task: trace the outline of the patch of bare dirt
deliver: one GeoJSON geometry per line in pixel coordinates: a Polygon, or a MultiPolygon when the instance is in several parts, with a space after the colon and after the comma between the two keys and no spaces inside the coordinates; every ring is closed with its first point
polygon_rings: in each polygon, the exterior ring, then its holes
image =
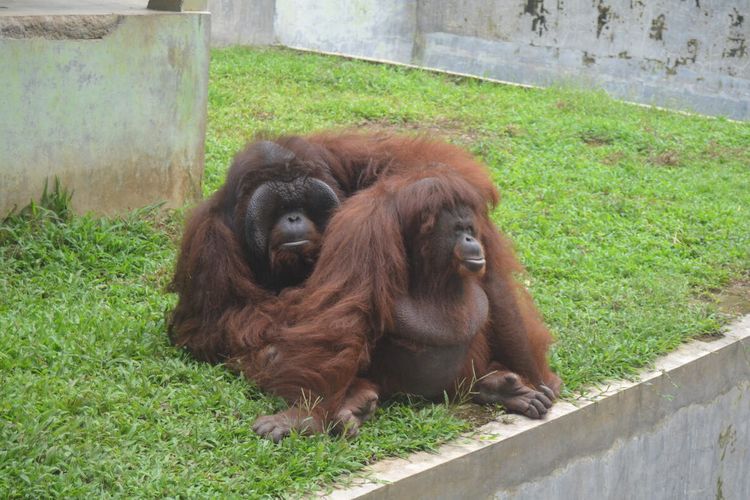
{"type": "Polygon", "coordinates": [[[750,158],[750,146],[746,147],[738,147],[724,146],[713,140],[708,143],[704,153],[714,160],[722,161],[726,161],[730,159],[741,159],[750,158]]]}
{"type": "Polygon", "coordinates": [[[750,278],[735,281],[730,286],[719,292],[716,296],[719,308],[723,313],[735,316],[750,314],[750,278]]]}
{"type": "Polygon", "coordinates": [[[624,153],[620,152],[621,151],[617,151],[607,155],[602,159],[602,163],[609,165],[615,165],[619,163],[624,157],[624,153]]]}
{"type": "Polygon", "coordinates": [[[676,166],[680,164],[680,157],[677,151],[669,150],[654,156],[649,159],[654,164],[664,166],[676,166]]]}
{"type": "Polygon", "coordinates": [[[250,114],[256,119],[260,121],[269,121],[275,118],[275,114],[272,112],[261,110],[256,109],[251,111],[250,114]]]}
{"type": "Polygon", "coordinates": [[[482,133],[477,130],[465,127],[462,122],[455,120],[446,120],[448,119],[431,122],[413,122],[393,123],[386,120],[369,120],[358,123],[358,128],[363,131],[374,132],[420,135],[443,139],[461,145],[468,145],[476,141],[482,137],[482,133]]]}
{"type": "Polygon", "coordinates": [[[714,333],[712,334],[705,334],[694,337],[695,340],[699,340],[703,342],[711,342],[715,341],[724,337],[724,334],[720,333],[714,333]]]}
{"type": "Polygon", "coordinates": [[[593,147],[597,147],[611,144],[614,142],[614,138],[609,135],[605,133],[601,133],[596,131],[585,131],[580,134],[581,140],[586,144],[593,147]]]}
{"type": "Polygon", "coordinates": [[[455,408],[453,412],[457,417],[470,423],[472,427],[477,428],[490,422],[497,420],[506,423],[506,419],[512,419],[513,417],[505,413],[501,407],[488,406],[473,404],[464,404],[455,408]]]}

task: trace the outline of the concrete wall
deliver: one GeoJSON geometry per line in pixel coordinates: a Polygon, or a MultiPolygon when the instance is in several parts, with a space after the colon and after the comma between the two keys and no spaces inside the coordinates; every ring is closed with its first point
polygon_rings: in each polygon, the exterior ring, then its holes
{"type": "Polygon", "coordinates": [[[74,16],[47,2],[10,3],[10,7],[0,10],[0,167],[0,217],[38,197],[46,179],[58,176],[66,188],[74,190],[73,206],[77,211],[114,212],[164,201],[173,207],[198,194],[203,171],[210,28],[208,13],[162,13],[145,10],[145,0],[134,6],[133,2],[89,2],[78,0],[74,16]]]}
{"type": "Polygon", "coordinates": [[[605,392],[574,404],[558,402],[544,422],[518,418],[512,424],[494,422],[482,428],[476,435],[442,447],[437,454],[419,453],[408,458],[375,463],[360,485],[333,492],[331,498],[404,499],[420,498],[573,499],[705,499],[744,500],[750,497],[750,315],[732,326],[726,337],[709,342],[697,341],[684,346],[659,361],[654,370],[644,374],[638,382],[613,383],[605,392]]]}
{"type": "Polygon", "coordinates": [[[617,98],[738,119],[750,119],[750,2],[727,0],[410,0],[323,0],[316,2],[299,2],[292,0],[264,0],[251,15],[237,11],[241,0],[209,0],[209,7],[217,20],[212,35],[216,43],[278,43],[287,46],[411,64],[514,82],[544,86],[561,81],[604,88],[617,98]],[[259,41],[253,42],[247,33],[256,33],[259,41]],[[268,31],[269,18],[273,19],[273,34],[268,31]],[[232,28],[223,18],[231,14],[232,28]]]}
{"type": "Polygon", "coordinates": [[[412,62],[417,16],[416,2],[396,0],[300,2],[277,0],[274,26],[277,39],[281,44],[292,47],[297,47],[403,62],[412,62]]]}
{"type": "Polygon", "coordinates": [[[274,28],[275,6],[275,0],[235,0],[229,1],[209,0],[209,9],[212,15],[211,42],[215,46],[238,45],[269,45],[275,43],[274,28]]]}

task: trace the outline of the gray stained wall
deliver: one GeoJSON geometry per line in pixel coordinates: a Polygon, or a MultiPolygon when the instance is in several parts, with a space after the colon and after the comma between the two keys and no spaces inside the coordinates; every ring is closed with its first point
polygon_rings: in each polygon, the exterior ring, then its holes
{"type": "Polygon", "coordinates": [[[562,82],[603,88],[617,98],[744,120],[750,119],[750,0],[523,0],[503,1],[469,0],[320,0],[312,3],[289,0],[209,0],[213,21],[213,44],[274,44],[412,64],[525,84],[545,86],[562,82]]]}

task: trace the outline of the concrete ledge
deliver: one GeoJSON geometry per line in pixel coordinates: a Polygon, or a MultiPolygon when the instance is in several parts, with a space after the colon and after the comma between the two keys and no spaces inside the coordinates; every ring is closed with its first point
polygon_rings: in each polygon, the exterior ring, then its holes
{"type": "Polygon", "coordinates": [[[702,498],[743,499],[750,497],[750,315],[731,325],[724,337],[688,343],[657,362],[654,370],[644,373],[638,382],[616,382],[590,400],[574,404],[563,402],[556,405],[548,418],[542,422],[516,418],[512,424],[493,422],[483,427],[471,437],[443,446],[438,454],[418,453],[408,458],[380,462],[369,468],[365,480],[351,488],[334,491],[330,498],[404,499],[419,498],[542,498],[547,499],[596,498],[702,498]]]}
{"type": "Polygon", "coordinates": [[[32,0],[25,3],[0,1],[10,7],[0,10],[0,153],[0,218],[38,198],[46,181],[58,176],[63,186],[74,192],[72,207],[79,212],[114,213],[160,202],[176,207],[199,195],[203,170],[208,78],[210,19],[209,13],[170,13],[145,10],[146,1],[72,1],[70,12],[51,2],[32,0]]]}

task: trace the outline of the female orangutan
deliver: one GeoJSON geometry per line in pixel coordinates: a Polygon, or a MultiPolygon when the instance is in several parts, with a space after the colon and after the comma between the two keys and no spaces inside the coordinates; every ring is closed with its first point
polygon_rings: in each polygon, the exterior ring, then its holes
{"type": "MultiPolygon", "coordinates": [[[[508,244],[491,223],[483,190],[468,182],[453,165],[417,165],[407,171],[382,178],[371,187],[347,199],[328,223],[318,263],[303,289],[284,291],[284,314],[255,324],[244,354],[235,359],[237,366],[260,386],[286,398],[293,406],[280,414],[258,418],[254,427],[259,434],[278,441],[292,430],[304,432],[322,431],[328,421],[353,433],[372,412],[377,397],[403,391],[434,398],[453,392],[462,381],[474,381],[475,400],[480,403],[501,403],[509,410],[535,419],[544,416],[560,389],[561,381],[549,368],[545,357],[551,338],[526,292],[512,277],[521,270],[508,244]]],[[[488,177],[484,188],[494,192],[488,177]]]]}

